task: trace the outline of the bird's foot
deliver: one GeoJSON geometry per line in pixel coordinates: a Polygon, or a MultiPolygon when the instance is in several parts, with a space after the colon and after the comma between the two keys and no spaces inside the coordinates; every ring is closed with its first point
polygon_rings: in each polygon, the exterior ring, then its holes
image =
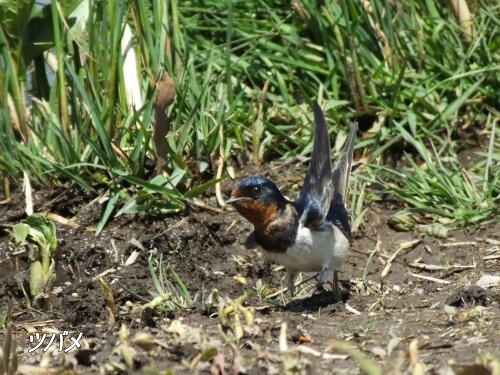
{"type": "Polygon", "coordinates": [[[330,293],[333,291],[332,284],[331,282],[327,282],[323,283],[318,282],[316,285],[316,287],[313,293],[315,295],[320,295],[326,293],[330,293]]]}
{"type": "Polygon", "coordinates": [[[347,291],[342,288],[338,279],[338,275],[337,271],[333,270],[333,278],[325,276],[330,273],[329,268],[328,270],[322,270],[319,275],[317,284],[316,285],[316,289],[312,295],[322,295],[325,293],[329,293],[333,294],[333,298],[335,302],[340,302],[346,299],[346,295],[348,295],[348,291],[347,291]]]}

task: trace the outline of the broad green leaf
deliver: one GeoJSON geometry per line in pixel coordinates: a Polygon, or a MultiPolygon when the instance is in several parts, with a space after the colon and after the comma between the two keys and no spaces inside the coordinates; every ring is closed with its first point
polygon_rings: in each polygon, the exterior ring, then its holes
{"type": "Polygon", "coordinates": [[[441,120],[446,120],[450,116],[458,112],[458,111],[473,94],[477,94],[478,89],[483,82],[485,78],[480,78],[464,91],[462,95],[455,99],[441,114],[441,120]]]}
{"type": "Polygon", "coordinates": [[[43,245],[48,247],[51,255],[56,251],[57,247],[56,228],[54,223],[41,214],[36,213],[26,218],[24,222],[31,227],[30,235],[41,247],[43,243],[43,245]]]}
{"type": "Polygon", "coordinates": [[[13,226],[13,231],[12,236],[16,242],[16,243],[21,244],[25,242],[29,233],[30,229],[30,225],[23,223],[18,223],[13,226]]]}
{"type": "Polygon", "coordinates": [[[71,6],[65,6],[64,12],[70,24],[69,35],[68,35],[70,40],[80,40],[86,31],[87,23],[89,16],[90,5],[89,0],[77,0],[75,1],[71,1],[71,6]]]}
{"type": "Polygon", "coordinates": [[[137,213],[141,211],[142,205],[138,204],[136,199],[134,198],[129,199],[116,214],[115,217],[117,217],[123,214],[130,214],[137,213]]]}
{"type": "Polygon", "coordinates": [[[96,229],[96,236],[99,235],[102,230],[107,223],[110,218],[112,213],[115,209],[120,195],[119,193],[114,193],[109,199],[106,205],[105,209],[99,222],[96,229]]]}
{"type": "Polygon", "coordinates": [[[185,193],[184,192],[184,197],[187,198],[192,198],[206,191],[213,186],[218,182],[222,180],[220,179],[214,179],[194,187],[185,193]]]}
{"type": "Polygon", "coordinates": [[[75,12],[78,12],[78,9],[83,6],[89,6],[89,0],[66,0],[61,2],[62,9],[64,14],[66,18],[69,18],[74,15],[75,12]]]}
{"type": "Polygon", "coordinates": [[[218,349],[215,347],[209,347],[202,352],[201,355],[202,360],[207,361],[208,361],[215,357],[218,353],[218,349]]]}
{"type": "Polygon", "coordinates": [[[29,20],[35,1],[33,0],[0,0],[0,14],[1,26],[3,29],[10,37],[15,38],[20,41],[25,26],[29,20]]]}

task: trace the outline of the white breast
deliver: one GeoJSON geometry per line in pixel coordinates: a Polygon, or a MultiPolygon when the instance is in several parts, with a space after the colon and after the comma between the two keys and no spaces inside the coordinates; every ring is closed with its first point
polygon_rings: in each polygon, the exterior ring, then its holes
{"type": "Polygon", "coordinates": [[[329,265],[331,269],[335,269],[345,262],[347,258],[349,247],[349,241],[341,231],[336,227],[330,224],[324,224],[319,231],[313,231],[300,225],[294,245],[287,249],[287,251],[282,253],[265,251],[266,255],[275,262],[285,266],[287,270],[291,271],[312,272],[321,271],[324,265],[329,265]]]}

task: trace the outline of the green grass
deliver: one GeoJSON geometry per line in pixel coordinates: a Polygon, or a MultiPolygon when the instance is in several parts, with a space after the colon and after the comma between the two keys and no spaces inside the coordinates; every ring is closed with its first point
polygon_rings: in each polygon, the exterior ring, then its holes
{"type": "MultiPolygon", "coordinates": [[[[447,8],[436,0],[394,2],[375,0],[366,9],[361,2],[325,2],[321,6],[311,1],[188,1],[100,3],[79,0],[63,6],[55,1],[38,12],[30,2],[8,1],[1,11],[4,21],[0,31],[0,172],[13,186],[20,186],[26,175],[36,188],[75,184],[90,192],[106,185],[103,197],[107,201],[99,231],[113,215],[134,212],[169,212],[183,209],[184,198],[208,190],[215,182],[217,160],[222,157],[228,166],[235,155],[256,164],[275,158],[311,153],[311,100],[318,97],[326,110],[332,137],[346,129],[348,121],[358,120],[365,134],[356,147],[377,167],[368,173],[367,182],[389,187],[387,191],[415,212],[448,218],[461,225],[489,221],[498,214],[499,178],[499,142],[497,133],[500,71],[500,6],[492,0],[471,3],[476,34],[469,42],[447,8]],[[174,79],[177,99],[168,110],[172,123],[165,140],[168,157],[164,176],[156,176],[150,162],[156,158],[152,140],[156,82],[165,70],[174,79]],[[460,150],[476,145],[466,133],[479,134],[483,143],[481,161],[470,169],[463,169],[455,159],[460,150]],[[132,43],[136,64],[123,69],[124,57],[120,47],[128,42],[132,43]],[[398,157],[407,168],[395,170],[385,166],[387,156],[398,157]],[[43,51],[50,53],[59,68],[49,75],[43,51]],[[133,104],[126,97],[136,81],[141,102],[133,104]]],[[[374,196],[363,189],[361,197],[366,200],[374,196]]]]}
{"type": "Polygon", "coordinates": [[[434,216],[447,218],[457,223],[473,224],[492,218],[496,220],[498,214],[500,202],[500,173],[497,169],[493,172],[491,164],[500,162],[500,154],[494,154],[494,144],[495,124],[493,124],[488,152],[485,152],[480,161],[469,171],[461,167],[455,156],[441,156],[439,152],[431,142],[431,151],[423,147],[423,143],[416,140],[412,135],[397,124],[404,139],[415,147],[424,164],[419,166],[413,157],[405,155],[409,165],[409,169],[403,173],[390,170],[385,170],[391,175],[395,176],[396,186],[391,185],[390,192],[403,201],[408,203],[413,211],[434,216]]]}
{"type": "Polygon", "coordinates": [[[157,256],[156,251],[151,251],[148,261],[148,267],[152,281],[155,289],[150,292],[152,300],[142,306],[161,312],[170,311],[176,311],[184,309],[189,309],[194,306],[197,296],[192,297],[183,281],[177,273],[172,268],[170,272],[173,283],[167,275],[165,264],[161,255],[157,256]]]}

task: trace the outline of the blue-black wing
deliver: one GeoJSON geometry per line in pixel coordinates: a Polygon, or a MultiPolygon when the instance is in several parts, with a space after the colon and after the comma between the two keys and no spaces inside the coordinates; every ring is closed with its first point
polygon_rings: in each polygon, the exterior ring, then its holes
{"type": "Polygon", "coordinates": [[[358,126],[357,122],[351,123],[349,135],[344,146],[344,149],[341,157],[336,164],[333,171],[333,197],[326,219],[335,224],[349,239],[351,236],[351,231],[347,209],[345,204],[350,175],[352,167],[353,150],[358,126]]]}
{"type": "Polygon", "coordinates": [[[306,177],[298,199],[295,203],[297,209],[300,216],[300,222],[304,225],[311,228],[315,228],[322,224],[324,221],[331,203],[334,190],[333,183],[333,175],[331,157],[330,142],[325,118],[318,102],[313,103],[315,127],[312,155],[306,177]]]}

